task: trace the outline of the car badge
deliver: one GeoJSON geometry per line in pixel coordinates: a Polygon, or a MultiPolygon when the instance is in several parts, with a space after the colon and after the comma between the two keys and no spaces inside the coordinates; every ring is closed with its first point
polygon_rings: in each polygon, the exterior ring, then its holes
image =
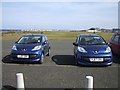
{"type": "Polygon", "coordinates": [[[22,49],[22,51],[26,51],[28,49],[23,48],[25,49],[22,49]]]}
{"type": "Polygon", "coordinates": [[[94,53],[97,54],[100,52],[96,50],[95,49],[94,53]]]}

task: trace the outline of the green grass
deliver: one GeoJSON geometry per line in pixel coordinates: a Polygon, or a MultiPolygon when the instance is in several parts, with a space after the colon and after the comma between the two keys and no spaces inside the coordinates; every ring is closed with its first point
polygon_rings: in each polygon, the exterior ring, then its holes
{"type": "MultiPolygon", "coordinates": [[[[43,33],[47,36],[49,40],[75,40],[78,35],[81,34],[91,34],[93,33],[83,32],[71,32],[57,31],[44,31],[43,33]]],[[[39,34],[42,32],[36,31],[29,31],[27,32],[3,32],[2,35],[2,40],[15,40],[19,39],[22,35],[27,34],[39,34]]],[[[106,40],[109,41],[113,34],[114,33],[104,32],[98,32],[100,33],[95,33],[101,36],[106,40]]]]}

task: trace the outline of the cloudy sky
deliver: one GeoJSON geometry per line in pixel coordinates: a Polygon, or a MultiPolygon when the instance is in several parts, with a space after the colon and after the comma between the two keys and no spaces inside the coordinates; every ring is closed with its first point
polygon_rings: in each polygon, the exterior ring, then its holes
{"type": "Polygon", "coordinates": [[[68,29],[72,30],[75,29],[87,29],[92,27],[103,28],[117,28],[118,26],[118,3],[116,2],[107,2],[109,0],[106,0],[106,2],[65,2],[2,2],[2,28],[7,29],[68,29]]]}

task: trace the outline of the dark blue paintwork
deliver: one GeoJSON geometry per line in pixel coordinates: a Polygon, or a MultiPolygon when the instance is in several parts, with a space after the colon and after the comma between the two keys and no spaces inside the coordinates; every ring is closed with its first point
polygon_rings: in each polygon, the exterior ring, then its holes
{"type": "Polygon", "coordinates": [[[50,48],[50,47],[47,37],[45,35],[41,34],[27,34],[29,35],[24,35],[20,38],[27,36],[28,37],[34,36],[38,36],[42,37],[42,38],[46,38],[43,42],[43,39],[42,40],[41,42],[37,43],[26,44],[18,43],[18,42],[20,39],[14,44],[16,46],[17,50],[11,50],[11,60],[17,62],[31,62],[29,63],[33,62],[37,62],[41,60],[41,56],[43,52],[44,55],[46,55],[50,53],[48,52],[50,48]],[[29,55],[29,58],[18,58],[17,55],[29,55]],[[42,47],[38,50],[36,50],[32,51],[32,49],[36,46],[40,46],[42,47]]]}
{"type": "MultiPolygon", "coordinates": [[[[95,65],[99,66],[104,65],[112,65],[112,52],[111,51],[109,52],[105,52],[106,48],[109,47],[107,43],[104,45],[80,45],[80,41],[79,39],[78,41],[79,43],[76,45],[77,42],[77,39],[76,42],[73,43],[74,47],[74,53],[76,61],[76,64],[87,65],[95,65]],[[92,62],[91,63],[90,58],[103,58],[103,61],[101,62],[92,62]],[[84,48],[87,52],[88,53],[83,52],[85,53],[79,51],[78,48],[79,47],[80,47],[84,48]],[[96,54],[95,51],[98,51],[96,54]]],[[[96,37],[96,36],[101,38],[106,42],[101,36],[94,34],[81,34],[83,35],[79,35],[78,38],[85,37],[90,37],[88,36],[96,37]]]]}

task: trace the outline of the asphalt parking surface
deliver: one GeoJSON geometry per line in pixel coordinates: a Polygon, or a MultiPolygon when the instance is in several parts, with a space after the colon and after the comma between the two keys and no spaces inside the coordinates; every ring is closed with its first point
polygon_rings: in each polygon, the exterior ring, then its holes
{"type": "Polygon", "coordinates": [[[9,58],[9,54],[13,44],[14,44],[14,41],[11,41],[6,40],[2,41],[2,58],[3,56],[2,63],[2,79],[3,89],[16,88],[16,73],[22,72],[24,74],[25,86],[27,88],[85,88],[85,79],[87,75],[92,75],[94,78],[94,88],[112,88],[114,89],[119,87],[119,63],[120,65],[118,56],[114,58],[114,62],[112,66],[104,67],[89,67],[77,66],[75,65],[75,61],[73,55],[73,49],[72,42],[74,41],[68,40],[52,40],[50,41],[51,47],[51,55],[46,57],[43,64],[39,64],[35,63],[34,64],[20,63],[14,63],[10,62],[9,58]]]}

